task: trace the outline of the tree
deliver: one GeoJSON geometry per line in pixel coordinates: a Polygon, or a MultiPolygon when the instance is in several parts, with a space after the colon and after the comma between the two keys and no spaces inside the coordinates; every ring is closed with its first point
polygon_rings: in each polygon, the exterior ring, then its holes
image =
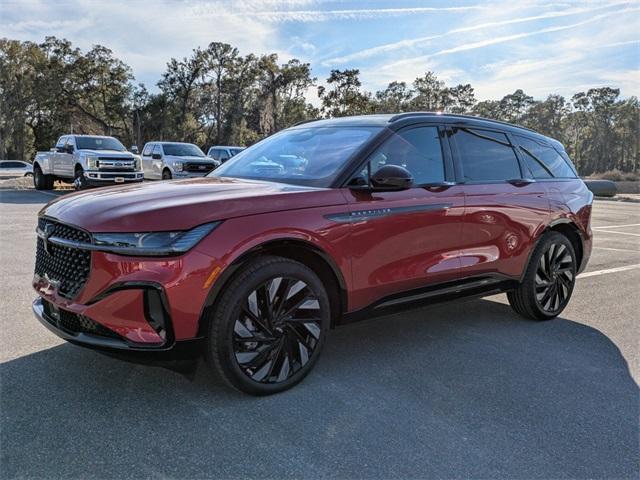
{"type": "Polygon", "coordinates": [[[398,113],[411,110],[411,105],[410,101],[413,96],[413,91],[407,86],[406,82],[399,82],[395,81],[388,84],[386,89],[376,92],[375,97],[376,101],[375,106],[375,113],[398,113]]]}
{"type": "Polygon", "coordinates": [[[327,117],[336,117],[369,113],[372,109],[370,94],[362,92],[360,88],[361,84],[359,77],[360,73],[358,69],[348,69],[343,71],[339,70],[332,70],[330,75],[327,79],[328,88],[323,86],[318,87],[318,95],[321,100],[323,112],[327,117]]]}

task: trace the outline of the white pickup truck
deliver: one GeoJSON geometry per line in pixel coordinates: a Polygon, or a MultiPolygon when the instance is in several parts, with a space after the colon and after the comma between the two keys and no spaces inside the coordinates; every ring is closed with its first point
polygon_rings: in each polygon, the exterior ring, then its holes
{"type": "Polygon", "coordinates": [[[33,175],[35,188],[39,190],[49,190],[53,188],[55,179],[69,183],[73,183],[76,189],[81,189],[90,186],[97,186],[122,183],[143,182],[143,175],[140,157],[131,153],[115,138],[104,136],[74,135],[63,135],[58,140],[55,147],[47,152],[38,152],[33,163],[33,175]]]}

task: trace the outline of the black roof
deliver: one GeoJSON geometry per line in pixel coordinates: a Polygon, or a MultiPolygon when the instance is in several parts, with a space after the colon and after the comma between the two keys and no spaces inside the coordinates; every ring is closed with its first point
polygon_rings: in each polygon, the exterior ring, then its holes
{"type": "Polygon", "coordinates": [[[435,118],[444,123],[459,124],[463,125],[489,128],[499,126],[501,130],[506,130],[516,133],[524,134],[546,140],[556,144],[561,145],[558,141],[549,137],[543,135],[531,129],[506,122],[474,116],[436,112],[407,112],[398,114],[382,114],[351,116],[301,122],[297,124],[293,127],[323,126],[327,127],[334,126],[374,126],[398,128],[417,120],[435,118]]]}

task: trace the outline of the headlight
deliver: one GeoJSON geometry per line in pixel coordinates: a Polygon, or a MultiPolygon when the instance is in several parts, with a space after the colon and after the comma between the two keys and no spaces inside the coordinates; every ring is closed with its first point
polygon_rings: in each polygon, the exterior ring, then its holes
{"type": "Polygon", "coordinates": [[[176,162],[175,161],[174,166],[175,171],[180,172],[183,170],[183,163],[181,162],[176,162]]]}
{"type": "Polygon", "coordinates": [[[141,158],[138,156],[134,156],[134,169],[138,171],[141,170],[141,158]]]}
{"type": "Polygon", "coordinates": [[[181,254],[189,250],[222,222],[204,224],[187,231],[156,232],[140,233],[99,233],[93,234],[93,243],[97,250],[124,255],[143,256],[161,256],[181,254]]]}
{"type": "Polygon", "coordinates": [[[87,157],[86,158],[87,162],[87,166],[89,170],[92,170],[98,168],[98,157],[96,156],[89,156],[87,157]]]}

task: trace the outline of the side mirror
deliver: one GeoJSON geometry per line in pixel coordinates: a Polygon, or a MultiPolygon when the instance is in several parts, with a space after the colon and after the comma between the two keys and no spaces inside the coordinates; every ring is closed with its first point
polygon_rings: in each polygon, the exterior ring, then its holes
{"type": "Polygon", "coordinates": [[[66,145],[65,148],[66,153],[71,154],[73,154],[74,150],[74,149],[73,145],[66,145]]]}
{"type": "Polygon", "coordinates": [[[132,145],[130,148],[130,152],[134,154],[138,154],[138,149],[137,145],[132,145]]]}
{"type": "Polygon", "coordinates": [[[412,175],[406,168],[396,165],[385,165],[371,175],[371,182],[374,190],[379,190],[394,191],[408,189],[412,187],[414,182],[414,179],[412,175]]]}
{"type": "Polygon", "coordinates": [[[160,160],[162,158],[161,154],[157,153],[153,153],[152,155],[152,159],[156,160],[160,160]]]}

